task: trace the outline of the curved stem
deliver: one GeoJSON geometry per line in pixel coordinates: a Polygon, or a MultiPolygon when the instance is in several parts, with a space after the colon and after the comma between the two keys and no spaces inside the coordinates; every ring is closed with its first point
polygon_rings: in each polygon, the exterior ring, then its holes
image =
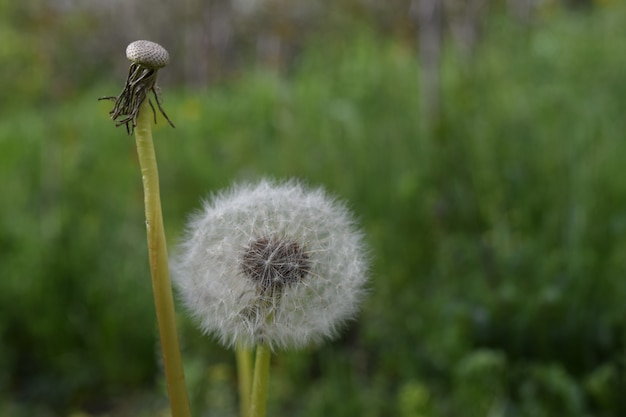
{"type": "Polygon", "coordinates": [[[250,412],[248,417],[266,417],[266,405],[269,377],[269,370],[270,366],[271,350],[267,344],[262,343],[257,346],[256,351],[255,367],[253,381],[250,412]]]}
{"type": "Polygon", "coordinates": [[[155,306],[159,330],[170,404],[173,417],[190,417],[190,410],[177,334],[173,298],[167,256],[167,250],[161,208],[157,163],[152,139],[150,110],[147,98],[141,106],[135,130],[136,143],[143,181],[147,237],[155,306]]]}
{"type": "Polygon", "coordinates": [[[236,350],[237,367],[239,391],[240,413],[240,417],[248,417],[250,409],[250,394],[252,383],[252,365],[251,350],[241,344],[238,344],[236,350]]]}

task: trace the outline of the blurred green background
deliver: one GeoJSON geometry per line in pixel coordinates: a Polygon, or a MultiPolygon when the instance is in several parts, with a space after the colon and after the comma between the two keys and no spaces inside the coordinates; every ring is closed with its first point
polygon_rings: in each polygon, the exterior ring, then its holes
{"type": "MultiPolygon", "coordinates": [[[[159,73],[165,108],[177,127],[173,130],[160,118],[154,133],[160,169],[164,216],[170,247],[178,241],[187,216],[211,193],[242,179],[296,177],[346,199],[364,227],[373,262],[371,292],[357,320],[349,325],[340,339],[308,351],[280,353],[273,358],[268,415],[309,416],[514,416],[626,416],[626,140],[626,5],[621,1],[479,0],[300,1],[266,0],[151,2],[134,1],[0,0],[0,188],[2,195],[0,226],[0,416],[168,416],[147,260],[141,181],[133,140],[107,118],[112,104],[95,98],[120,93],[127,71],[125,45],[138,38],[156,41],[168,48],[173,62],[159,73]]],[[[181,339],[194,416],[237,416],[235,356],[198,331],[179,307],[181,339]]]]}

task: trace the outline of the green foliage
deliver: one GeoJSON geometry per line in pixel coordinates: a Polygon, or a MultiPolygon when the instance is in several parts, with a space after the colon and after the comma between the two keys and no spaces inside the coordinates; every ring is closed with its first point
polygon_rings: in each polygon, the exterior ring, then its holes
{"type": "Polygon", "coordinates": [[[0,260],[3,280],[0,293],[2,345],[2,387],[28,402],[43,401],[49,405],[100,402],[102,394],[115,395],[125,387],[150,382],[156,369],[153,357],[154,348],[153,315],[149,294],[150,282],[140,278],[148,273],[144,261],[147,250],[134,239],[142,234],[141,183],[133,183],[133,154],[119,140],[106,143],[112,159],[102,158],[100,138],[86,133],[98,118],[88,112],[74,117],[70,108],[48,113],[35,112],[14,117],[0,126],[1,168],[2,187],[6,203],[3,207],[0,260]],[[115,163],[126,158],[128,163],[115,163]]]}
{"type": "MultiPolygon", "coordinates": [[[[270,385],[270,412],[277,415],[452,416],[619,416],[626,410],[624,399],[626,264],[626,182],[623,175],[626,89],[623,79],[625,41],[624,10],[590,15],[556,17],[543,27],[522,29],[497,21],[472,62],[460,62],[451,54],[444,63],[444,112],[439,129],[429,136],[418,123],[418,68],[411,45],[379,40],[363,29],[342,43],[323,38],[304,53],[289,79],[254,69],[235,82],[199,92],[164,91],[165,107],[177,127],[174,131],[160,118],[154,133],[159,160],[165,225],[171,245],[176,242],[187,214],[200,206],[198,199],[237,180],[269,176],[296,177],[325,187],[349,201],[365,229],[374,262],[370,295],[359,318],[340,340],[311,351],[282,353],[275,358],[270,385]]],[[[82,99],[56,108],[35,108],[0,121],[0,186],[6,198],[0,222],[0,388],[10,402],[35,404],[30,415],[46,415],[44,410],[106,410],[114,400],[149,387],[161,402],[164,388],[153,383],[160,376],[143,223],[141,182],[132,140],[105,117],[111,103],[96,103],[95,97],[118,92],[118,85],[88,91],[82,99]]],[[[196,415],[235,415],[234,356],[206,338],[181,314],[183,352],[196,415]]]]}

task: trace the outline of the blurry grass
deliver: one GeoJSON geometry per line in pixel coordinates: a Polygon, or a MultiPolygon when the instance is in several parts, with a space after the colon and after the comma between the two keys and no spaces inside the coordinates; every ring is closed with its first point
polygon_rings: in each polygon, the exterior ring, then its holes
{"type": "MultiPolygon", "coordinates": [[[[275,358],[269,412],[291,415],[466,415],[617,415],[626,407],[618,394],[626,385],[619,372],[624,367],[624,314],[626,251],[626,183],[623,173],[626,89],[623,81],[625,30],[613,13],[599,13],[590,18],[568,16],[532,30],[496,27],[471,64],[447,56],[444,81],[445,104],[441,129],[431,136],[422,135],[417,115],[417,65],[411,45],[378,40],[364,30],[342,44],[323,39],[303,56],[289,79],[256,69],[232,83],[200,91],[164,89],[165,108],[178,128],[172,130],[161,118],[154,133],[160,168],[164,216],[170,245],[174,245],[188,213],[199,207],[199,199],[237,180],[251,180],[260,176],[293,177],[321,186],[349,201],[365,229],[374,261],[370,296],[360,317],[339,341],[314,351],[284,354],[275,358]]],[[[75,101],[18,113],[0,121],[0,186],[5,196],[0,223],[0,336],[0,387],[10,401],[38,404],[40,409],[83,410],[96,414],[115,408],[115,399],[150,386],[161,402],[155,331],[145,245],[141,185],[132,138],[106,118],[111,103],[96,102],[95,97],[117,93],[120,86],[99,86],[75,101]]],[[[209,406],[215,416],[236,413],[233,356],[200,335],[181,313],[184,356],[196,415],[209,406]]]]}

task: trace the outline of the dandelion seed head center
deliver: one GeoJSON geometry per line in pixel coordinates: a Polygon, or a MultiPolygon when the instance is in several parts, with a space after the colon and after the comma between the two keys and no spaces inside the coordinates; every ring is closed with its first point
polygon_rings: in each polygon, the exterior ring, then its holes
{"type": "Polygon", "coordinates": [[[281,288],[295,284],[305,279],[311,268],[311,263],[308,255],[305,251],[303,246],[297,242],[289,239],[270,237],[259,237],[250,243],[244,252],[241,266],[243,273],[255,283],[262,292],[281,288]]]}

